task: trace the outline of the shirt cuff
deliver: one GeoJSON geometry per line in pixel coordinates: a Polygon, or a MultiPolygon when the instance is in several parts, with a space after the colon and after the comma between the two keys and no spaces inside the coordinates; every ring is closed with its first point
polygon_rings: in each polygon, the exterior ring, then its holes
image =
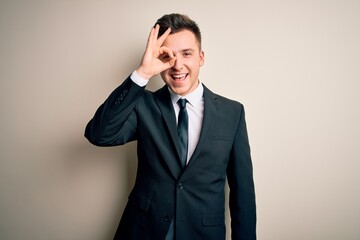
{"type": "Polygon", "coordinates": [[[142,87],[146,86],[149,80],[145,79],[138,75],[136,71],[134,71],[131,75],[130,77],[132,81],[141,87],[142,87]]]}

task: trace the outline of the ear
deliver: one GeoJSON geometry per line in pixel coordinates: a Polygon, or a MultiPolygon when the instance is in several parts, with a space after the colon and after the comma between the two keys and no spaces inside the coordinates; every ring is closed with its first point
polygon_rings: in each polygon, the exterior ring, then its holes
{"type": "Polygon", "coordinates": [[[200,66],[203,66],[205,59],[204,51],[202,50],[201,49],[200,56],[200,66]]]}

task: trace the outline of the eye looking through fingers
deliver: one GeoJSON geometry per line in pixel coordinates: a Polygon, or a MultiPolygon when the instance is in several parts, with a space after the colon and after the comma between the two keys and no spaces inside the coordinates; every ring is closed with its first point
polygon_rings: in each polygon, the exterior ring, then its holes
{"type": "Polygon", "coordinates": [[[170,54],[164,53],[160,55],[159,58],[162,62],[167,62],[172,58],[168,55],[170,54]]]}
{"type": "Polygon", "coordinates": [[[163,46],[159,50],[159,59],[163,61],[166,60],[164,61],[168,61],[173,58],[174,58],[174,55],[171,49],[168,48],[163,46]]]}

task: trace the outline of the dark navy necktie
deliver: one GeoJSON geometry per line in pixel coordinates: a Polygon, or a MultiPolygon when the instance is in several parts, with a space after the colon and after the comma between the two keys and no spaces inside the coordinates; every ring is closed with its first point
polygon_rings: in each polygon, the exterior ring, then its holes
{"type": "Polygon", "coordinates": [[[178,125],[177,129],[180,142],[181,158],[181,162],[183,169],[186,165],[187,160],[188,144],[188,116],[186,108],[187,99],[179,99],[178,102],[180,109],[178,117],[178,125]]]}

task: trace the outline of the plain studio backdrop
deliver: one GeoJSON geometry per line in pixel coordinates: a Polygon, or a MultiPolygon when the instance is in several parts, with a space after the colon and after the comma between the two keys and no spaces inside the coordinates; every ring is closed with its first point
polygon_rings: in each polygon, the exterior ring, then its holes
{"type": "MultiPolygon", "coordinates": [[[[253,160],[258,212],[258,239],[265,240],[360,240],[360,0],[282,0],[166,1],[162,0],[100,1],[21,1],[1,0],[0,6],[0,236],[2,240],[28,239],[33,240],[97,240],[112,239],[134,181],[136,172],[136,143],[118,147],[101,148],[90,145],[83,136],[85,126],[101,103],[139,64],[150,29],[156,20],[164,14],[174,12],[185,13],[198,22],[203,34],[203,46],[206,58],[200,77],[203,83],[215,92],[242,102],[245,106],[253,160]]],[[[160,78],[155,78],[148,87],[153,90],[164,85],[160,78]]]]}

